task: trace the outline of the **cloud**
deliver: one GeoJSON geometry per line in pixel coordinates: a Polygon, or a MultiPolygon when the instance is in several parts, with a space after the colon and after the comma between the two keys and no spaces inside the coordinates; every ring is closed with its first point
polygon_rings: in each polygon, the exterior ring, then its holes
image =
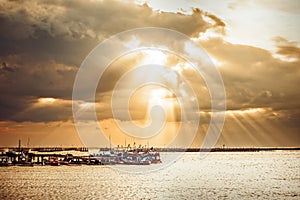
{"type": "MultiPolygon", "coordinates": [[[[300,68],[299,70],[300,61],[298,60],[292,62],[286,61],[273,57],[269,51],[255,47],[250,46],[233,44],[226,42],[220,38],[212,38],[209,40],[204,40],[200,42],[210,55],[216,59],[222,61],[222,65],[219,68],[224,81],[227,97],[227,110],[236,110],[256,108],[268,108],[267,112],[272,120],[279,120],[281,125],[285,123],[294,125],[300,122],[300,93],[296,88],[300,83],[300,68]]],[[[281,53],[288,56],[294,56],[298,55],[298,48],[294,46],[280,49],[281,53]]]]}
{"type": "MultiPolygon", "coordinates": [[[[9,1],[1,3],[0,12],[0,24],[1,28],[0,37],[1,46],[0,55],[21,54],[28,54],[38,60],[53,59],[61,63],[79,66],[82,61],[89,51],[101,41],[115,34],[129,29],[149,26],[169,28],[179,31],[190,36],[198,36],[200,32],[204,32],[213,26],[203,20],[203,12],[198,9],[194,9],[192,15],[154,11],[145,4],[144,6],[118,1],[85,1],[81,0],[69,1],[63,1],[31,0],[29,1],[9,1]]],[[[219,19],[215,17],[213,19],[220,23],[219,19]]]]}
{"type": "Polygon", "coordinates": [[[274,37],[273,40],[274,41],[277,48],[277,50],[275,56],[277,56],[280,58],[291,62],[296,61],[300,59],[300,52],[299,43],[295,41],[290,41],[282,37],[278,36],[276,37],[274,37]]]}
{"type": "Polygon", "coordinates": [[[225,27],[226,25],[225,24],[221,19],[214,15],[209,13],[207,13],[206,16],[207,16],[215,22],[214,25],[217,27],[225,27]]]}
{"type": "Polygon", "coordinates": [[[1,94],[0,99],[0,105],[1,113],[0,120],[27,121],[49,121],[67,119],[71,117],[71,110],[70,110],[62,105],[56,104],[48,110],[46,107],[42,108],[34,108],[32,107],[40,97],[50,97],[70,100],[71,98],[73,84],[77,70],[77,67],[67,66],[62,64],[58,64],[53,61],[48,61],[37,63],[33,60],[28,59],[21,56],[9,56],[2,59],[7,61],[7,63],[0,71],[0,90],[1,94]],[[12,68],[10,63],[16,63],[18,64],[12,68]],[[64,115],[68,113],[67,117],[64,115]],[[6,68],[10,69],[12,70],[7,70],[6,68]]]}
{"type": "Polygon", "coordinates": [[[300,58],[300,48],[295,46],[280,46],[282,45],[278,46],[278,49],[276,53],[282,55],[283,55],[289,58],[294,58],[299,60],[300,58]]]}
{"type": "MultiPolygon", "coordinates": [[[[1,96],[0,100],[1,114],[1,120],[14,120],[19,121],[38,120],[36,116],[40,116],[40,120],[50,121],[55,120],[67,119],[66,117],[59,118],[60,113],[65,116],[63,109],[58,104],[56,108],[31,109],[37,99],[43,97],[50,97],[67,100],[71,99],[73,83],[79,66],[85,57],[98,43],[114,34],[133,28],[152,26],[174,29],[190,36],[198,36],[200,32],[204,32],[209,28],[221,25],[217,17],[212,18],[218,22],[214,26],[203,19],[205,12],[195,8],[191,14],[184,14],[155,11],[146,5],[138,5],[131,2],[115,1],[85,1],[81,0],[67,1],[30,0],[28,1],[4,1],[0,3],[0,41],[1,45],[0,54],[0,62],[3,63],[0,69],[0,88],[1,96]],[[53,116],[48,118],[43,115],[47,112],[53,116]]],[[[106,75],[98,92],[105,92],[111,90],[115,81],[122,75],[120,70],[110,70],[106,75]]]]}
{"type": "MultiPolygon", "coordinates": [[[[225,41],[218,36],[225,34],[227,24],[217,16],[203,11],[197,8],[190,14],[164,12],[152,9],[146,5],[139,5],[122,1],[44,0],[12,1],[0,1],[0,64],[0,108],[1,112],[0,121],[12,121],[13,127],[17,124],[26,124],[42,126],[40,122],[52,124],[69,121],[72,117],[72,88],[78,68],[85,57],[95,46],[105,39],[119,32],[134,28],[153,26],[173,29],[195,38],[202,34],[221,33],[216,36],[199,42],[211,56],[219,62],[218,66],[224,81],[227,97],[227,108],[237,115],[227,117],[229,122],[226,126],[228,132],[232,131],[234,136],[238,135],[244,126],[251,131],[262,131],[270,134],[274,123],[278,127],[278,131],[284,131],[287,126],[290,132],[286,135],[296,139],[299,132],[300,114],[300,92],[296,89],[300,84],[299,56],[300,52],[298,43],[288,41],[281,36],[274,39],[278,48],[277,54],[293,60],[276,59],[269,51],[251,46],[234,44],[225,41]],[[238,112],[258,109],[262,111],[253,116],[243,115],[248,112],[238,112]],[[265,131],[263,123],[257,124],[258,119],[262,119],[270,131],[265,131]],[[253,122],[247,125],[247,120],[253,122]]],[[[124,73],[142,61],[144,55],[138,54],[138,58],[129,56],[115,62],[105,73],[99,84],[96,96],[97,115],[99,120],[104,121],[112,117],[110,102],[110,96],[116,82],[124,73]]],[[[178,72],[192,85],[195,90],[201,109],[202,125],[207,125],[209,121],[210,97],[204,81],[191,69],[182,67],[178,72]]],[[[145,105],[147,101],[135,101],[134,106],[141,108],[131,114],[137,120],[143,118],[147,109],[145,105]]],[[[168,57],[170,65],[176,65],[183,61],[172,57],[168,57]]],[[[274,8],[285,11],[289,7],[276,4],[274,8]]],[[[237,8],[241,6],[247,8],[242,3],[230,6],[237,8]]],[[[179,120],[178,112],[172,122],[179,120]]],[[[87,121],[92,113],[85,113],[87,121]]],[[[140,75],[141,80],[146,76],[144,75],[140,75]]],[[[168,37],[159,39],[168,40],[168,37]]],[[[70,127],[70,132],[75,131],[70,127]]],[[[87,81],[91,78],[86,76],[87,81]]],[[[248,139],[254,138],[249,135],[248,139]]]]}
{"type": "Polygon", "coordinates": [[[13,67],[7,66],[7,65],[4,61],[2,64],[2,68],[1,69],[2,71],[15,72],[15,68],[13,67]]]}

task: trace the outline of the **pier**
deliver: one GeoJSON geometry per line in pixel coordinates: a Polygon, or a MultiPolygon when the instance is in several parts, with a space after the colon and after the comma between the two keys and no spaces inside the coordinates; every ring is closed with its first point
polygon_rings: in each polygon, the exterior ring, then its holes
{"type": "Polygon", "coordinates": [[[8,152],[1,152],[0,157],[0,165],[4,166],[15,165],[23,166],[40,165],[45,165],[49,164],[52,165],[52,160],[55,161],[67,161],[69,162],[65,164],[86,164],[92,160],[93,158],[90,156],[77,156],[70,154],[56,153],[52,151],[46,152],[37,152],[33,153],[24,151],[20,152],[16,152],[10,151],[8,152]]]}
{"type": "MultiPolygon", "coordinates": [[[[6,148],[0,148],[0,166],[5,166],[18,165],[22,166],[45,165],[58,165],[63,164],[67,165],[96,164],[112,164],[114,160],[118,156],[114,155],[110,157],[104,156],[101,157],[90,155],[87,147],[36,147],[30,148],[22,147],[8,147],[6,148]],[[75,153],[74,155],[69,152],[75,153]]],[[[155,148],[154,152],[250,152],[273,151],[293,151],[300,150],[300,147],[293,147],[281,148],[277,147],[267,148],[233,148],[224,147],[220,148],[165,148],[155,148]]],[[[96,149],[100,152],[112,152],[110,148],[104,147],[106,148],[90,148],[91,149],[96,149]]],[[[141,149],[132,149],[127,152],[145,151],[141,149]]]]}

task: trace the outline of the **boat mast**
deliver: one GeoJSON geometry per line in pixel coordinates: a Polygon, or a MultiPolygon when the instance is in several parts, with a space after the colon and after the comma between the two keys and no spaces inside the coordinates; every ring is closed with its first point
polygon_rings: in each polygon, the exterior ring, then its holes
{"type": "Polygon", "coordinates": [[[111,135],[109,135],[109,140],[110,150],[111,152],[111,135]]]}
{"type": "Polygon", "coordinates": [[[27,144],[27,148],[29,148],[30,142],[30,137],[28,137],[27,144]]]}

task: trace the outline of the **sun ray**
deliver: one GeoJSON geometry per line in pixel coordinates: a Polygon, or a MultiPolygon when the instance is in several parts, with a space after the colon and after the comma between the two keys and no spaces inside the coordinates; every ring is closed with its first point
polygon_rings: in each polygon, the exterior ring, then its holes
{"type": "MultiPolygon", "coordinates": [[[[246,125],[248,124],[243,123],[241,119],[240,121],[240,118],[236,117],[239,115],[237,114],[232,114],[230,115],[231,117],[238,126],[242,129],[243,133],[247,134],[248,137],[253,141],[254,141],[255,145],[259,144],[259,140],[258,142],[257,138],[255,138],[251,132],[247,127],[246,125]]],[[[241,137],[241,139],[244,139],[241,134],[239,134],[241,137]]]]}

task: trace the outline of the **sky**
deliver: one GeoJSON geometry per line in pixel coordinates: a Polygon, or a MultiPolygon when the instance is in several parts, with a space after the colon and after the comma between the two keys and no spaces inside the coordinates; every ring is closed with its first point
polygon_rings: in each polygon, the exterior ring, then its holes
{"type": "MultiPolygon", "coordinates": [[[[84,59],[98,44],[114,35],[134,28],[157,27],[172,29],[188,36],[207,53],[217,68],[223,80],[226,93],[226,114],[224,126],[215,146],[244,147],[300,147],[300,141],[300,70],[300,2],[296,0],[253,0],[245,1],[231,0],[221,1],[187,0],[183,1],[133,0],[123,1],[93,0],[54,0],[50,1],[44,0],[11,1],[1,0],[0,5],[0,64],[0,146],[17,146],[20,138],[23,146],[80,146],[84,145],[76,129],[72,112],[72,99],[73,85],[78,71],[84,59]]],[[[114,60],[99,81],[94,102],[81,102],[82,108],[96,107],[99,126],[111,140],[114,145],[137,144],[170,147],[183,147],[185,142],[171,143],[180,126],[189,126],[181,122],[180,118],[182,111],[174,93],[157,85],[142,87],[133,94],[129,102],[130,115],[134,123],[144,125],[149,122],[149,109],[153,103],[166,108],[166,123],[161,132],[152,138],[144,139],[134,138],[121,131],[117,125],[127,126],[131,123],[123,117],[114,118],[111,108],[111,99],[115,85],[123,74],[143,64],[155,63],[167,66],[161,73],[151,74],[132,74],[130,81],[123,82],[124,87],[146,77],[167,80],[171,87],[175,84],[180,84],[180,77],[184,78],[194,90],[199,104],[201,117],[196,136],[191,143],[191,147],[200,147],[207,132],[211,117],[211,106],[210,95],[204,81],[185,60],[175,55],[164,52],[143,50],[135,52],[114,60]]],[[[100,128],[92,126],[87,119],[79,124],[87,134],[100,128]]],[[[107,142],[95,141],[92,145],[108,146],[107,142]]],[[[89,120],[89,112],[83,114],[89,120]]],[[[121,100],[115,104],[120,105],[121,100]]]]}

